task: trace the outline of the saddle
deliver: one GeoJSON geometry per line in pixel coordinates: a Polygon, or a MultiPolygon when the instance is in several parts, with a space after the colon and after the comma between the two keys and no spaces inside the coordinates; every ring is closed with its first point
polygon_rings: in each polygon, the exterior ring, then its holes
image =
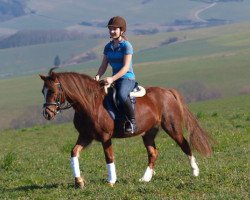
{"type": "MultiPolygon", "coordinates": [[[[119,120],[117,121],[123,120],[124,122],[125,118],[123,112],[122,114],[119,108],[119,103],[116,97],[116,90],[114,84],[110,84],[112,85],[104,86],[105,88],[106,86],[105,90],[106,96],[104,100],[104,105],[107,110],[114,121],[115,120],[119,120]]],[[[129,97],[131,101],[133,109],[135,109],[136,99],[136,97],[143,97],[146,93],[146,92],[145,88],[141,86],[136,82],[134,89],[130,92],[129,97]]]]}

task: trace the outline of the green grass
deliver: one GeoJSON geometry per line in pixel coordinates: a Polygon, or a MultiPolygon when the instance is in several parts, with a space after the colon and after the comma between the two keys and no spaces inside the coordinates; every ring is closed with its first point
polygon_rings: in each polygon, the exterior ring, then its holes
{"type": "Polygon", "coordinates": [[[195,153],[202,174],[196,178],[192,178],[188,160],[175,143],[164,132],[160,132],[156,140],[159,156],[156,168],[156,174],[150,183],[140,183],[138,180],[143,174],[147,164],[147,154],[140,137],[113,140],[116,162],[118,181],[114,188],[108,187],[105,183],[107,175],[103,151],[100,143],[95,142],[81,154],[80,163],[81,171],[87,181],[86,189],[76,191],[73,186],[73,180],[70,165],[70,151],[76,140],[77,134],[72,124],[37,126],[38,127],[1,131],[0,150],[0,199],[7,199],[217,199],[249,199],[249,167],[250,111],[249,104],[250,96],[242,96],[224,100],[208,101],[190,105],[193,113],[197,115],[202,124],[213,136],[217,142],[214,146],[214,155],[209,158],[203,158],[195,153]]]}
{"type": "Polygon", "coordinates": [[[41,94],[42,85],[42,81],[38,80],[40,79],[38,75],[34,76],[26,77],[20,77],[13,79],[9,79],[1,80],[0,88],[1,94],[1,106],[0,104],[1,114],[0,127],[5,128],[6,128],[6,125],[11,123],[12,119],[23,117],[18,115],[23,114],[25,115],[25,110],[26,112],[30,105],[31,106],[36,106],[40,105],[40,107],[42,107],[43,99],[42,92],[41,94]]]}

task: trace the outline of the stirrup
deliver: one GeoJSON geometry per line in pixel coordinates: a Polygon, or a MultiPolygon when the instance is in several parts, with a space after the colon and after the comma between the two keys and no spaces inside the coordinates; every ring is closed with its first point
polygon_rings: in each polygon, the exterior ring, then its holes
{"type": "Polygon", "coordinates": [[[124,122],[124,127],[123,127],[125,135],[126,134],[134,134],[135,132],[135,125],[129,120],[128,120],[124,122]],[[132,129],[128,131],[126,128],[128,126],[130,126],[129,130],[130,129],[132,129]]]}

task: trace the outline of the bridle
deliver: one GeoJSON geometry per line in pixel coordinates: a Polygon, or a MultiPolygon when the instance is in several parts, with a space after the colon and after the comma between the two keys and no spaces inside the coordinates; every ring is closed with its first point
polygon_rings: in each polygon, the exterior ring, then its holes
{"type": "MultiPolygon", "coordinates": [[[[58,82],[54,84],[57,85],[59,93],[58,91],[58,93],[55,101],[53,102],[45,102],[43,105],[44,110],[45,108],[48,109],[48,110],[56,115],[57,114],[60,112],[62,111],[60,110],[65,110],[71,108],[73,105],[73,103],[70,103],[67,101],[66,100],[65,94],[60,83],[58,82]],[[55,108],[57,109],[53,110],[52,109],[48,107],[50,106],[53,105],[57,107],[55,108]]],[[[45,113],[44,111],[43,114],[46,119],[45,113]]]]}

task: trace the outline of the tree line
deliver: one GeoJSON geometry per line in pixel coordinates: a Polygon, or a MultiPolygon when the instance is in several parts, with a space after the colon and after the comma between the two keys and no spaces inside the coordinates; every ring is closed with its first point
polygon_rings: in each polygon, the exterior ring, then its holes
{"type": "Polygon", "coordinates": [[[87,35],[83,33],[76,32],[64,30],[22,30],[8,37],[1,40],[0,43],[0,49],[17,47],[24,46],[39,44],[57,42],[73,40],[77,40],[82,39],[87,37],[87,35]]]}

